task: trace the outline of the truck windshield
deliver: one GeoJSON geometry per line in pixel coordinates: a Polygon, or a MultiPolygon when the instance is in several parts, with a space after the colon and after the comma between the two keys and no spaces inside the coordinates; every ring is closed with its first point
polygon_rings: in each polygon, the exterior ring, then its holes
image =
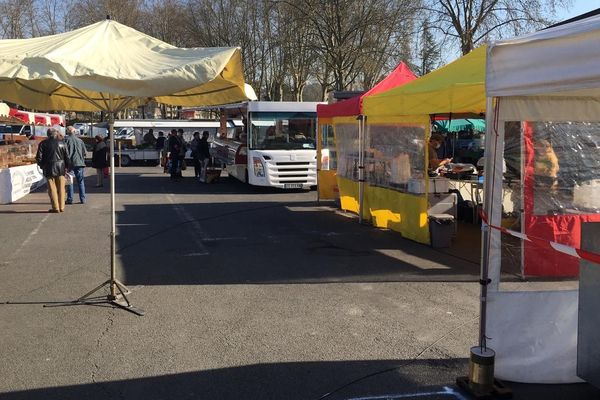
{"type": "Polygon", "coordinates": [[[249,138],[248,142],[251,149],[264,150],[269,150],[283,149],[288,150],[303,149],[310,150],[316,148],[315,142],[316,134],[316,113],[292,112],[255,112],[249,114],[249,138]]]}

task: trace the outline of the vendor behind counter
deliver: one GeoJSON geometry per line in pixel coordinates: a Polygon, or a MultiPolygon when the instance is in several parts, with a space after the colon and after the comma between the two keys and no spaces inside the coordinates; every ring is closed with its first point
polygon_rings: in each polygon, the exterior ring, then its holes
{"type": "Polygon", "coordinates": [[[439,169],[452,161],[452,159],[450,158],[439,159],[438,157],[437,150],[440,148],[444,141],[444,136],[436,133],[431,135],[428,146],[428,171],[430,175],[437,175],[439,169]]]}

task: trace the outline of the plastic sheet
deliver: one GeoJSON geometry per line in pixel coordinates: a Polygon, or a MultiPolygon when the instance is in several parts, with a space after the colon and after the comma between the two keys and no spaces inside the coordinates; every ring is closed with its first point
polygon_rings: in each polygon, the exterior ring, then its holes
{"type": "MultiPolygon", "coordinates": [[[[498,288],[492,285],[488,297],[489,301],[487,329],[488,345],[496,351],[496,376],[501,379],[533,383],[558,383],[579,382],[576,372],[577,328],[577,298],[579,258],[556,250],[549,242],[554,242],[578,249],[581,244],[581,223],[586,222],[600,222],[600,208],[595,190],[599,190],[596,182],[600,182],[600,123],[571,122],[523,121],[500,121],[496,149],[501,152],[506,167],[502,173],[502,186],[495,184],[495,191],[502,189],[501,197],[494,193],[494,199],[502,199],[502,209],[495,208],[496,217],[500,213],[502,226],[516,233],[498,235],[499,239],[491,244],[501,249],[490,260],[493,282],[500,278],[503,282],[498,288]],[[524,282],[514,279],[515,275],[534,279],[524,282]],[[498,260],[502,269],[496,274],[493,267],[498,260]]],[[[496,180],[501,170],[496,166],[496,180]]]]}
{"type": "Polygon", "coordinates": [[[354,181],[358,181],[359,161],[359,126],[357,122],[353,123],[342,123],[334,125],[336,147],[337,149],[337,170],[338,176],[349,179],[354,181]]]}
{"type": "Polygon", "coordinates": [[[407,192],[408,184],[411,179],[423,179],[424,175],[425,147],[425,128],[414,124],[367,124],[365,151],[365,178],[369,185],[394,189],[401,192],[407,192]]]}
{"type": "Polygon", "coordinates": [[[516,382],[539,383],[570,383],[580,381],[576,375],[577,317],[577,291],[537,291],[535,292],[493,292],[489,293],[488,312],[490,316],[487,326],[488,345],[496,351],[495,374],[497,378],[516,382]]]}
{"type": "Polygon", "coordinates": [[[502,237],[502,268],[504,272],[516,273],[515,262],[520,264],[520,274],[526,276],[555,277],[576,277],[578,273],[578,259],[558,252],[542,242],[554,242],[577,248],[580,244],[580,227],[582,222],[600,221],[600,123],[578,122],[505,122],[504,158],[506,165],[504,176],[504,193],[510,187],[512,191],[509,202],[503,201],[502,226],[542,240],[534,242],[502,237]],[[512,211],[505,203],[513,204],[512,211]]]}
{"type": "Polygon", "coordinates": [[[329,124],[320,125],[320,138],[321,159],[320,170],[326,171],[333,170],[337,170],[337,154],[333,129],[333,126],[329,124]]]}

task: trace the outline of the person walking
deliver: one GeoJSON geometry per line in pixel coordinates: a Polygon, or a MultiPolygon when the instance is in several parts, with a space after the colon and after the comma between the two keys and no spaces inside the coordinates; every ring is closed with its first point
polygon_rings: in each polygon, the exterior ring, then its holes
{"type": "Polygon", "coordinates": [[[202,138],[199,142],[198,149],[198,156],[201,167],[200,182],[206,183],[207,177],[207,169],[210,159],[210,144],[208,143],[209,133],[208,131],[203,131],[202,138]]]}
{"type": "Polygon", "coordinates": [[[200,138],[200,134],[197,130],[193,135],[193,139],[190,143],[191,156],[192,156],[194,164],[194,171],[196,179],[200,178],[201,174],[201,170],[200,155],[198,150],[201,139],[200,138]]]}
{"type": "Polygon", "coordinates": [[[66,204],[73,204],[74,187],[76,182],[78,188],[80,204],[84,204],[86,200],[85,185],[84,176],[85,178],[85,160],[86,148],[84,143],[80,138],[76,136],[76,129],[72,126],[68,126],[66,129],[66,133],[65,144],[66,144],[71,166],[70,170],[73,172],[74,180],[73,184],[67,186],[67,193],[66,204]]]}
{"type": "Polygon", "coordinates": [[[49,128],[47,132],[48,138],[40,143],[36,156],[36,161],[38,165],[42,169],[44,177],[47,179],[48,191],[52,208],[48,212],[55,213],[63,212],[65,208],[65,174],[67,169],[71,168],[66,144],[59,139],[60,130],[53,128],[49,128]]]}
{"type": "Polygon", "coordinates": [[[179,141],[181,145],[179,153],[179,166],[178,177],[182,179],[182,171],[186,169],[185,154],[186,156],[187,149],[188,147],[184,137],[184,132],[182,128],[178,129],[177,134],[179,141]]]}
{"type": "Polygon", "coordinates": [[[104,174],[103,170],[108,167],[108,161],[107,157],[108,151],[108,147],[100,135],[95,136],[96,142],[93,149],[92,162],[92,167],[96,169],[96,175],[97,179],[95,187],[103,187],[103,182],[104,174]]]}
{"type": "Polygon", "coordinates": [[[183,147],[182,138],[179,137],[176,129],[172,129],[168,142],[169,157],[171,161],[171,166],[170,173],[172,179],[176,180],[181,177],[181,159],[180,154],[183,147]]]}

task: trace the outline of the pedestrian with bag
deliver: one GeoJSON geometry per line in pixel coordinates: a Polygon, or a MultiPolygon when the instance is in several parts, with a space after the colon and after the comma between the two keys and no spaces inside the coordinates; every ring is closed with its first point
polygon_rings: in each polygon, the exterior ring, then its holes
{"type": "Polygon", "coordinates": [[[48,191],[52,208],[48,212],[55,213],[64,212],[65,206],[65,175],[67,170],[71,167],[66,145],[63,141],[59,139],[60,132],[55,128],[49,128],[47,132],[48,138],[40,143],[36,156],[36,162],[43,172],[44,177],[47,179],[48,191]]]}
{"type": "Polygon", "coordinates": [[[80,204],[84,204],[86,200],[85,185],[84,176],[85,178],[85,160],[86,148],[84,143],[80,138],[76,136],[76,129],[72,126],[68,126],[66,129],[66,133],[65,144],[66,144],[71,166],[69,173],[71,177],[71,184],[67,186],[67,193],[66,204],[73,204],[74,187],[76,182],[78,189],[80,204]]]}
{"type": "Polygon", "coordinates": [[[97,178],[95,187],[103,187],[104,169],[108,169],[108,147],[100,135],[95,136],[96,142],[93,149],[92,160],[92,167],[96,169],[96,176],[97,178]]]}

